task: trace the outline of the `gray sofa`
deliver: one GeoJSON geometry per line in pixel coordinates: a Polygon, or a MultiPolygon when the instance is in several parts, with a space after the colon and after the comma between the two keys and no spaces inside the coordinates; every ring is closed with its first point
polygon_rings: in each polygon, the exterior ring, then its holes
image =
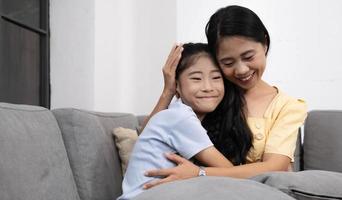
{"type": "MultiPolygon", "coordinates": [[[[141,118],[125,113],[101,113],[69,108],[50,110],[37,106],[19,105],[4,103],[0,103],[0,200],[114,200],[122,193],[121,186],[122,177],[120,161],[111,131],[116,127],[122,127],[136,129],[139,125],[141,118]]],[[[337,111],[312,111],[309,115],[304,128],[305,136],[303,145],[299,145],[297,150],[296,169],[305,171],[297,172],[283,172],[269,173],[254,177],[250,180],[245,180],[222,177],[202,177],[169,183],[150,189],[140,195],[135,199],[280,199],[342,199],[342,172],[342,113],[337,111]]]]}

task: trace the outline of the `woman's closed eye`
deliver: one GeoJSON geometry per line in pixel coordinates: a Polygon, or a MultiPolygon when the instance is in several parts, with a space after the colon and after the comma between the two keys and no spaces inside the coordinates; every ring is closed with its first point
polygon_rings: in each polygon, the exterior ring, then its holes
{"type": "Polygon", "coordinates": [[[254,56],[253,54],[252,56],[248,56],[243,58],[243,60],[249,61],[253,60],[254,56]]]}
{"type": "Polygon", "coordinates": [[[222,62],[221,64],[225,67],[232,67],[234,62],[222,62]]]}

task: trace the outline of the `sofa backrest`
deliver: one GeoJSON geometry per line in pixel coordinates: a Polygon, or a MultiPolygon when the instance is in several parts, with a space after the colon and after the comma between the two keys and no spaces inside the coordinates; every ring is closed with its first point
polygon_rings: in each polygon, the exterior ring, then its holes
{"type": "Polygon", "coordinates": [[[304,130],[303,158],[304,163],[303,170],[325,170],[338,172],[342,172],[342,111],[337,111],[321,110],[319,111],[313,111],[309,112],[305,123],[304,130]]]}
{"type": "Polygon", "coordinates": [[[65,148],[59,127],[51,111],[41,107],[0,103],[0,200],[35,200],[39,199],[50,200],[78,200],[79,198],[65,148]]]}
{"type": "Polygon", "coordinates": [[[138,120],[134,115],[122,113],[106,113],[92,112],[75,109],[55,109],[53,112],[58,122],[64,140],[70,163],[81,200],[113,200],[122,194],[122,175],[119,157],[115,147],[112,134],[112,130],[117,127],[121,127],[135,129],[138,127],[138,120]]]}

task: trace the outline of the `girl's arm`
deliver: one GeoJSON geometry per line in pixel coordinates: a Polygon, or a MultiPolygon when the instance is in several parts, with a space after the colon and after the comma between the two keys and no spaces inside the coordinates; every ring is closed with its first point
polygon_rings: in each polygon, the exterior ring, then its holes
{"type": "Polygon", "coordinates": [[[155,114],[162,110],[167,109],[167,108],[176,92],[176,86],[175,73],[179,60],[180,60],[183,49],[182,45],[180,43],[179,45],[175,44],[172,48],[167,59],[165,64],[163,68],[164,84],[164,88],[162,93],[156,105],[153,110],[150,114],[144,121],[141,130],[142,131],[151,117],[155,114]]]}
{"type": "Polygon", "coordinates": [[[194,157],[204,165],[210,167],[231,167],[234,165],[224,156],[213,146],[210,147],[205,149],[196,154],[194,157]]]}

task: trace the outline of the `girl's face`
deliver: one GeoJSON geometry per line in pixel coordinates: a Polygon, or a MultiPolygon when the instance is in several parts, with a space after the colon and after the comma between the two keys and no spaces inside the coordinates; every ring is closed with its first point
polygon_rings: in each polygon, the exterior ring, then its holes
{"type": "Polygon", "coordinates": [[[263,43],[256,42],[248,38],[239,36],[231,36],[229,37],[223,37],[220,41],[217,52],[217,59],[225,77],[232,82],[239,86],[244,90],[248,90],[252,88],[259,83],[264,72],[266,63],[266,53],[267,47],[262,44],[263,43]]]}
{"type": "Polygon", "coordinates": [[[221,73],[219,69],[207,55],[200,55],[191,66],[186,69],[181,73],[177,82],[177,92],[179,96],[185,104],[191,107],[197,115],[200,120],[204,119],[205,114],[214,111],[223,98],[224,94],[224,86],[223,79],[221,73]]]}

